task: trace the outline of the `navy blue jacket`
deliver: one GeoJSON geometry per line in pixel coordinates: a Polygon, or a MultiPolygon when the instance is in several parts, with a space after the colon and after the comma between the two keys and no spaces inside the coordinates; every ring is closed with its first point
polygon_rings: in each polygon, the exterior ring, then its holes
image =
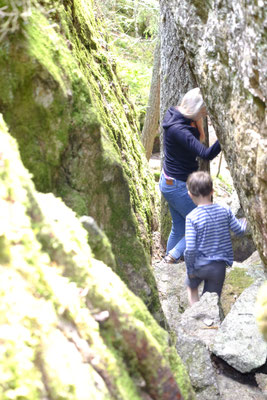
{"type": "Polygon", "coordinates": [[[166,174],[171,177],[185,182],[190,174],[198,169],[198,163],[195,157],[199,157],[206,160],[211,160],[219,154],[221,149],[218,139],[209,149],[199,142],[199,137],[200,135],[197,128],[191,127],[190,123],[194,121],[185,117],[174,107],[170,107],[166,113],[163,122],[164,133],[163,137],[164,161],[163,167],[166,174]]]}

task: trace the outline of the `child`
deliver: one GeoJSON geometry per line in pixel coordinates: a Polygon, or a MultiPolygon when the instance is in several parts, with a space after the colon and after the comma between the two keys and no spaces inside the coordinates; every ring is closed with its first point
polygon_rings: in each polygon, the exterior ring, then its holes
{"type": "Polygon", "coordinates": [[[220,297],[225,277],[226,265],[232,266],[233,262],[233,253],[230,232],[231,229],[236,235],[242,235],[245,231],[247,223],[245,219],[237,220],[231,210],[216,204],[212,203],[213,187],[211,176],[206,172],[200,171],[192,173],[188,178],[187,183],[188,194],[197,206],[197,207],[187,215],[186,220],[185,239],[186,237],[186,248],[184,255],[188,275],[186,282],[188,293],[188,298],[191,305],[199,300],[198,289],[199,284],[204,280],[204,287],[203,292],[216,292],[220,297]]]}

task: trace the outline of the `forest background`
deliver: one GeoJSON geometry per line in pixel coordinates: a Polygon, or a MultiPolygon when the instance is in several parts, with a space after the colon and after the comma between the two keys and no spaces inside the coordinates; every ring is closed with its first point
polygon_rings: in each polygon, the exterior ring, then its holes
{"type": "Polygon", "coordinates": [[[110,49],[116,61],[118,74],[123,83],[124,89],[127,93],[136,110],[140,130],[142,130],[145,116],[149,93],[153,64],[153,57],[155,48],[158,38],[159,14],[159,2],[155,0],[121,0],[115,1],[107,0],[99,1],[96,1],[99,17],[103,20],[110,38],[109,43],[110,49]]]}
{"type": "MultiPolygon", "coordinates": [[[[158,0],[116,0],[118,1],[105,0],[101,1],[97,0],[96,3],[98,16],[106,27],[106,32],[108,33],[110,50],[117,66],[117,71],[122,84],[123,88],[134,107],[136,114],[136,120],[148,160],[150,160],[150,167],[156,180],[159,180],[160,168],[160,141],[159,137],[160,131],[159,120],[160,108],[159,101],[159,83],[160,67],[157,57],[159,38],[159,27],[160,9],[158,0]],[[158,104],[152,103],[153,111],[152,112],[153,116],[149,116],[149,96],[158,96],[158,104]],[[154,93],[149,93],[153,91],[152,85],[158,85],[158,89],[154,89],[154,93]],[[144,123],[147,116],[146,133],[144,123]],[[158,78],[158,82],[152,82],[158,78]],[[151,137],[145,138],[146,134],[151,137]],[[156,121],[150,119],[154,117],[156,121]],[[156,95],[155,90],[158,90],[156,95]]],[[[215,184],[218,197],[227,197],[231,195],[233,191],[233,183],[226,163],[222,154],[211,163],[211,172],[216,181],[215,184]]],[[[212,143],[217,139],[213,128],[209,122],[207,144],[212,143]]]]}

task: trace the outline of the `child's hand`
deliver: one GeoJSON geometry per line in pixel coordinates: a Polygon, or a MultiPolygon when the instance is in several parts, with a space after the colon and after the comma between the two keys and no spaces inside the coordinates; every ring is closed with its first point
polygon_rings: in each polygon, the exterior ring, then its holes
{"type": "Polygon", "coordinates": [[[246,218],[240,218],[239,221],[244,228],[246,229],[247,226],[247,222],[246,218]]]}

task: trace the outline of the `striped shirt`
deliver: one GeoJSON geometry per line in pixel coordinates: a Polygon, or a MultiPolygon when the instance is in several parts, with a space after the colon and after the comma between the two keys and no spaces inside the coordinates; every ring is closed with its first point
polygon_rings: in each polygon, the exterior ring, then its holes
{"type": "Polygon", "coordinates": [[[233,265],[233,252],[230,231],[231,230],[237,235],[241,235],[245,232],[247,223],[245,219],[238,220],[233,214],[231,210],[216,204],[210,204],[208,205],[200,205],[189,213],[186,218],[186,227],[185,231],[186,245],[186,249],[184,255],[188,274],[193,274],[193,270],[208,264],[213,261],[225,261],[227,265],[233,265]]]}

